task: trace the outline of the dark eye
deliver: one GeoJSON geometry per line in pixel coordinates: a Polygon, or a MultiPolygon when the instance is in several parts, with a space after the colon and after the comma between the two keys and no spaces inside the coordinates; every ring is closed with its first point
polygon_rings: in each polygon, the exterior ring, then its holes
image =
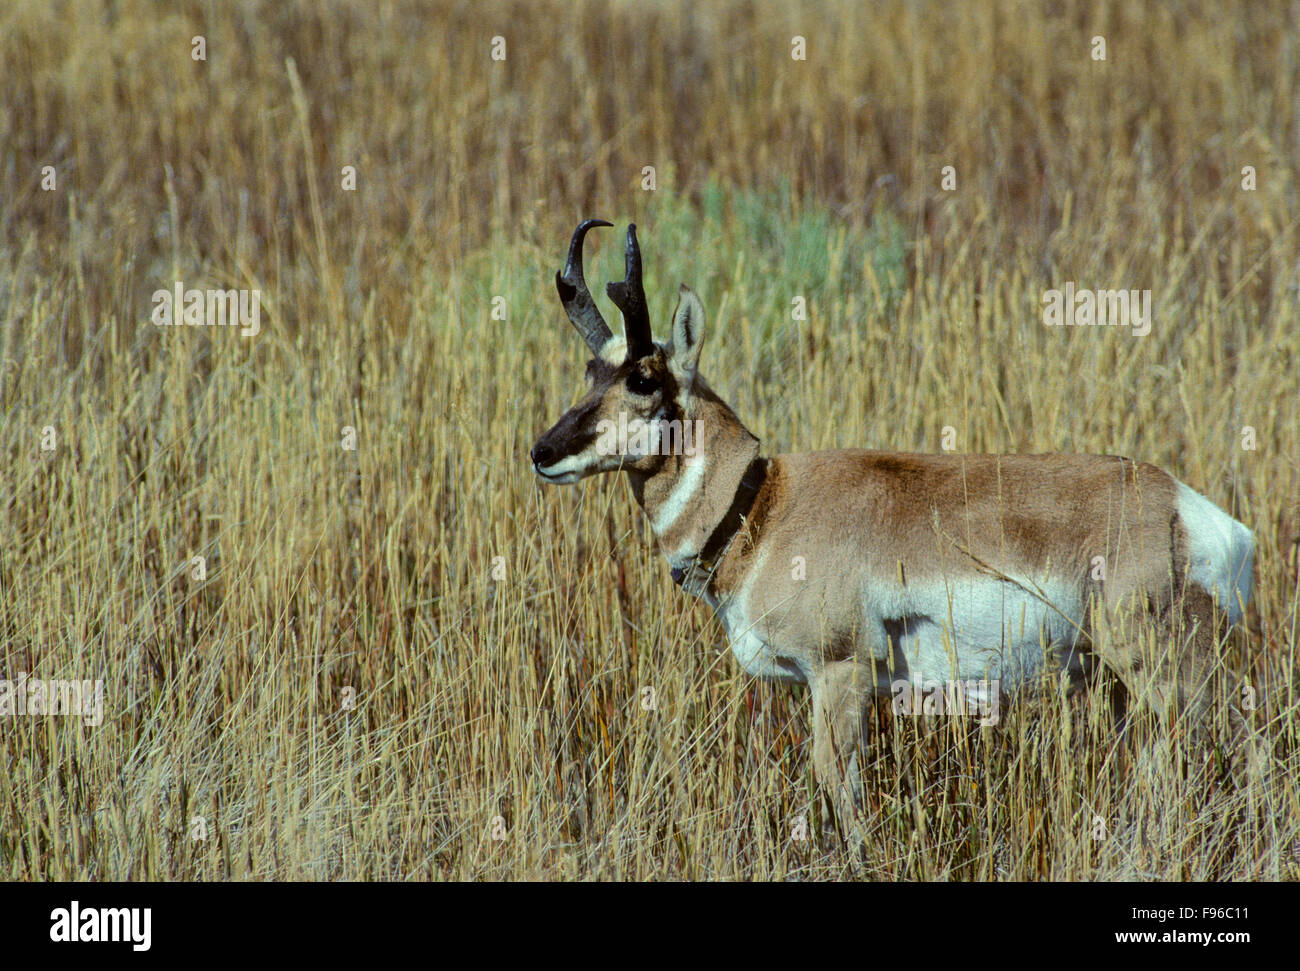
{"type": "Polygon", "coordinates": [[[657,387],[657,383],[653,378],[645,376],[639,372],[635,371],[628,375],[627,388],[634,394],[642,396],[648,396],[654,393],[657,387]]]}

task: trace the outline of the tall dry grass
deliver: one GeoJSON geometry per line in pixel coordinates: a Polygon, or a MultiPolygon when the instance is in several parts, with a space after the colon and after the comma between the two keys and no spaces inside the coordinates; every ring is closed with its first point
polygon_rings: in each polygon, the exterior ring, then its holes
{"type": "MultiPolygon", "coordinates": [[[[583,3],[17,2],[0,8],[0,510],[0,677],[103,679],[105,719],[6,717],[0,724],[0,873],[10,879],[530,878],[1277,879],[1297,874],[1297,501],[1297,259],[1298,57],[1295,7],[1229,1],[1147,10],[1124,4],[583,3]],[[1106,690],[1012,707],[998,732],[878,715],[860,855],[835,840],[810,777],[807,697],[746,678],[708,611],[675,590],[621,481],[551,490],[534,482],[525,450],[579,390],[581,347],[556,306],[551,278],[575,221],[586,214],[640,223],[652,312],[661,323],[679,280],[698,288],[710,312],[704,371],[773,451],[855,445],[935,452],[948,425],[962,451],[1113,451],[1161,464],[1257,530],[1259,583],[1247,630],[1229,660],[1257,691],[1276,770],[1263,790],[1188,783],[1171,760],[1144,770],[1113,733],[1106,690]],[[1150,336],[1043,327],[1041,293],[1072,279],[1081,286],[1151,288],[1157,315],[1150,336]],[[152,325],[150,295],[175,283],[261,290],[262,333],[152,325]],[[807,38],[808,60],[791,60],[792,36],[807,38]],[[1088,57],[1096,34],[1107,37],[1107,61],[1088,57]],[[807,298],[809,320],[791,321],[794,296],[807,298]],[[342,166],[356,166],[357,191],[342,190],[342,166]],[[957,190],[940,189],[942,166],[955,166],[957,190]],[[208,60],[191,60],[191,37],[202,34],[208,60]]],[[[608,236],[588,264],[593,282],[622,275],[608,236]]]]}

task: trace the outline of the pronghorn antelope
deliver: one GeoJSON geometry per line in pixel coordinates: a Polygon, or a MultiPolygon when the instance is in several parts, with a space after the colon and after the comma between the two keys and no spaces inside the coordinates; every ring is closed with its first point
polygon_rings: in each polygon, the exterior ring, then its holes
{"type": "MultiPolygon", "coordinates": [[[[626,233],[626,279],[606,287],[624,317],[625,337],[613,336],[586,286],[582,255],[584,235],[603,220],[586,220],[575,229],[557,288],[566,313],[594,355],[586,369],[587,392],[532,448],[535,473],[547,482],[567,484],[596,473],[623,469],[679,585],[712,606],[726,629],[736,659],[754,676],[809,684],[813,703],[814,767],[821,782],[842,782],[858,800],[858,751],[868,706],[900,684],[991,683],[990,691],[1012,693],[1054,673],[1078,686],[1098,662],[1113,671],[1133,696],[1167,715],[1182,713],[1198,738],[1208,723],[1210,683],[1228,676],[1215,657],[1222,625],[1239,621],[1253,588],[1254,538],[1245,526],[1159,468],[1120,457],[1083,455],[932,455],[853,450],[761,457],[759,441],[705,382],[697,367],[706,324],[698,296],[682,285],[668,342],[653,340],[634,225],[626,233]],[[631,416],[651,431],[625,448],[611,448],[604,430],[631,416]],[[691,454],[663,446],[680,421],[700,429],[691,454]]],[[[1231,707],[1233,726],[1241,730],[1242,714],[1231,707]]]]}

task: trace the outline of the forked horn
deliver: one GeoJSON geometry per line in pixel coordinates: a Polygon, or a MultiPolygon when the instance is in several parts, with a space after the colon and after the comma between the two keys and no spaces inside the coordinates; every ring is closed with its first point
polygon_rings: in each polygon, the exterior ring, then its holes
{"type": "Polygon", "coordinates": [[[607,283],[607,294],[623,314],[627,344],[627,355],[629,360],[636,360],[652,352],[654,347],[642,279],[641,256],[635,232],[636,227],[633,223],[627,230],[624,281],[607,283]]]}
{"type": "Polygon", "coordinates": [[[589,291],[584,277],[582,248],[585,235],[593,227],[612,227],[611,223],[598,219],[587,219],[578,225],[572,237],[566,264],[562,273],[556,272],[556,287],[563,306],[571,321],[593,353],[598,353],[612,334],[589,291]]]}

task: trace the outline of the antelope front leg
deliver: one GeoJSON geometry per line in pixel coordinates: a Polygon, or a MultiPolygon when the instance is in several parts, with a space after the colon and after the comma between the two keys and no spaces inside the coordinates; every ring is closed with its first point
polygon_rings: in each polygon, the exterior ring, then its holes
{"type": "Polygon", "coordinates": [[[845,825],[849,825],[862,802],[860,763],[864,709],[870,697],[870,682],[861,666],[852,660],[828,663],[810,681],[813,705],[814,769],[819,782],[833,798],[836,811],[845,825]]]}

